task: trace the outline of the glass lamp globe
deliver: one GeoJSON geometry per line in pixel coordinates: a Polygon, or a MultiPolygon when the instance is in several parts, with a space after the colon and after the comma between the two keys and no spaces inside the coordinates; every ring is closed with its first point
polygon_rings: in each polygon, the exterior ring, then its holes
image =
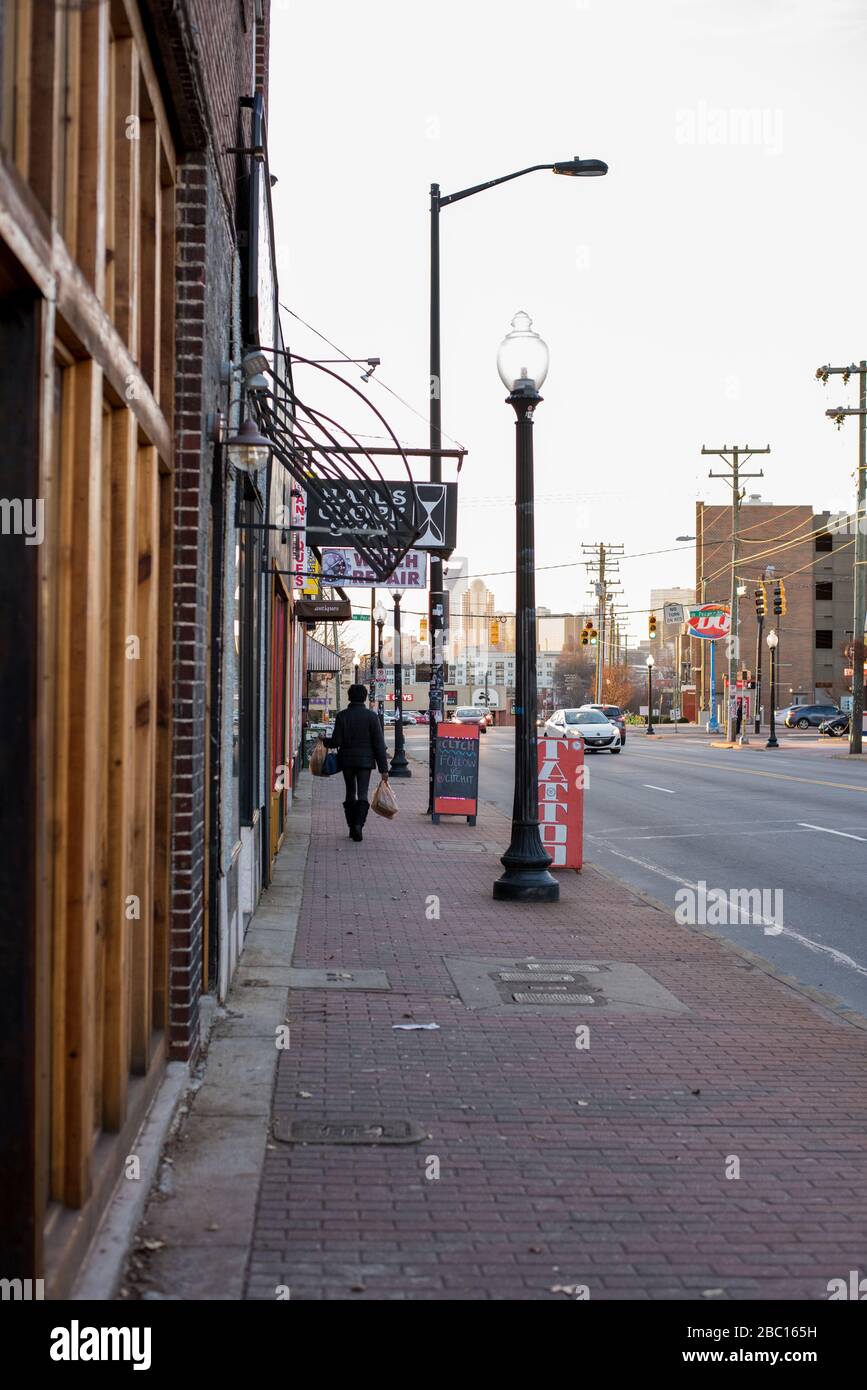
{"type": "Polygon", "coordinates": [[[520,310],[511,321],[511,330],[500,345],[497,357],[497,368],[504,385],[511,391],[539,389],[547,376],[549,361],[548,346],[533,329],[531,317],[520,310]]]}
{"type": "Polygon", "coordinates": [[[381,600],[379,600],[376,605],[374,611],[374,619],[377,624],[385,622],[386,612],[385,607],[381,600]]]}
{"type": "Polygon", "coordinates": [[[655,660],[652,654],[649,654],[646,660],[646,664],[648,668],[652,668],[655,664],[655,660]]]}
{"type": "Polygon", "coordinates": [[[243,421],[237,432],[225,442],[229,461],[237,470],[251,473],[255,472],[267,462],[271,451],[271,441],[260,433],[254,421],[247,417],[243,421]]]}
{"type": "Polygon", "coordinates": [[[775,630],[771,630],[768,634],[766,639],[768,647],[772,650],[778,645],[778,636],[775,630]]]}

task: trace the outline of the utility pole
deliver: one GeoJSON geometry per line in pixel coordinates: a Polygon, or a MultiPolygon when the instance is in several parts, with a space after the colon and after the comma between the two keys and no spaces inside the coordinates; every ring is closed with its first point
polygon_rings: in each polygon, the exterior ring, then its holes
{"type": "Polygon", "coordinates": [[[763,477],[763,469],[756,473],[741,473],[741,464],[755,454],[770,454],[770,445],[763,448],[756,448],[749,446],[725,446],[721,449],[712,449],[702,446],[701,455],[712,455],[721,457],[728,466],[729,473],[709,473],[708,477],[724,479],[732,489],[731,576],[731,626],[728,647],[728,696],[726,712],[727,730],[727,742],[734,743],[735,719],[736,715],[732,693],[736,688],[736,674],[739,657],[739,636],[737,580],[738,550],[738,526],[740,506],[744,493],[740,486],[741,480],[745,478],[763,477]]]}
{"type": "Polygon", "coordinates": [[[841,374],[845,385],[851,376],[857,374],[860,380],[859,407],[830,409],[825,412],[840,428],[846,415],[859,416],[859,442],[855,521],[853,649],[852,704],[850,722],[849,754],[861,755],[864,699],[865,618],[865,597],[867,593],[867,516],[864,511],[867,498],[867,361],[861,360],[858,365],[852,364],[846,368],[820,367],[815,374],[825,385],[830,374],[841,374]]]}
{"type": "Polygon", "coordinates": [[[582,544],[582,551],[593,558],[587,561],[585,567],[588,572],[595,575],[594,586],[597,604],[596,623],[599,635],[596,654],[595,703],[601,703],[603,695],[603,677],[607,636],[609,649],[613,632],[613,605],[609,623],[608,614],[610,597],[619,583],[619,560],[624,548],[623,544],[600,543],[582,544]]]}

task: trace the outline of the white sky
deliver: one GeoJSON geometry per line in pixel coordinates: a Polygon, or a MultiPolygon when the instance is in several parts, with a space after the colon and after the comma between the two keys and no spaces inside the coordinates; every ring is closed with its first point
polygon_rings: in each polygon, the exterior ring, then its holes
{"type": "MultiPolygon", "coordinates": [[[[627,554],[672,547],[672,554],[623,561],[621,573],[628,608],[647,609],[650,588],[693,583],[694,551],[675,547],[674,536],[694,531],[694,500],[728,501],[725,484],[709,481],[700,445],[771,444],[763,480],[748,485],[772,503],[850,510],[857,450],[856,419],[839,431],[823,416],[826,405],[857,404],[857,385],[816,384],[815,366],[867,356],[863,148],[867,117],[867,4],[859,0],[440,0],[272,0],[272,63],[269,132],[282,301],[353,356],[381,356],[380,378],[426,417],[420,420],[374,382],[363,388],[405,443],[427,444],[429,184],[436,179],[444,194],[534,164],[581,155],[609,162],[606,179],[568,180],[540,172],[442,210],[443,428],[470,450],[461,475],[458,553],[470,557],[470,575],[514,568],[514,419],[496,371],[496,350],[516,309],[525,308],[551,349],[551,366],[536,424],[537,602],[556,611],[582,609],[587,589],[584,568],[541,569],[580,559],[581,541],[622,542],[627,554]]],[[[359,430],[380,428],[344,391],[340,400],[308,369],[295,377],[299,392],[359,430]]],[[[283,327],[292,349],[310,357],[337,355],[288,315],[283,327]]],[[[513,575],[488,578],[500,608],[514,608],[513,575]]],[[[637,637],[646,635],[646,618],[636,615],[628,624],[637,637]]]]}

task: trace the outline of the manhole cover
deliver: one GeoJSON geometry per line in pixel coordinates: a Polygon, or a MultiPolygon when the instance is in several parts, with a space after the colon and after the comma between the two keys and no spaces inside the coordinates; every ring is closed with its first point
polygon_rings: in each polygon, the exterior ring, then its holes
{"type": "Polygon", "coordinates": [[[383,970],[354,968],[350,970],[339,968],[302,968],[294,967],[289,970],[289,985],[295,989],[320,989],[376,991],[390,989],[390,981],[383,970]]]}
{"type": "Polygon", "coordinates": [[[277,1119],[273,1122],[273,1136],[280,1142],[294,1144],[392,1145],[417,1143],[427,1136],[427,1130],[417,1122],[409,1120],[387,1120],[383,1119],[361,1120],[355,1118],[314,1120],[308,1119],[277,1119]]]}

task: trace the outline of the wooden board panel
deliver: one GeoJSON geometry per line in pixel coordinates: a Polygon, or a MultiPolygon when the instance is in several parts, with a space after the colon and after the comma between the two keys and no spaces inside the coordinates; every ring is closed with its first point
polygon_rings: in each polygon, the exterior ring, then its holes
{"type": "Polygon", "coordinates": [[[117,38],[113,46],[115,101],[115,114],[112,146],[115,165],[114,185],[115,277],[115,325],[134,359],[138,358],[137,276],[139,271],[140,230],[139,222],[140,177],[140,142],[137,124],[139,117],[139,60],[132,38],[117,38]]]}
{"type": "Polygon", "coordinates": [[[109,89],[109,28],[107,6],[100,4],[85,7],[81,14],[82,79],[80,97],[79,176],[76,243],[78,264],[99,300],[104,301],[108,143],[109,89]]]}
{"type": "Polygon", "coordinates": [[[135,714],[135,779],[133,817],[134,892],[141,901],[141,917],[132,936],[132,981],[131,1046],[133,1071],[142,1075],[148,1068],[153,1007],[153,905],[155,774],[157,692],[157,622],[159,543],[158,459],[153,446],[139,448],[137,480],[137,598],[135,631],[140,643],[140,658],[136,663],[135,714]]]}
{"type": "Polygon", "coordinates": [[[127,917],[127,897],[135,893],[132,842],[136,660],[128,640],[136,634],[138,567],[136,531],[137,503],[137,426],[130,412],[117,410],[111,416],[111,501],[112,523],[110,552],[111,596],[109,640],[108,783],[108,816],[112,831],[109,844],[105,954],[106,989],[104,1035],[103,1127],[112,1131],[120,1130],[126,1116],[130,1049],[131,939],[139,924],[135,917],[127,917]]]}
{"type": "Polygon", "coordinates": [[[139,307],[139,358],[142,374],[156,396],[159,385],[161,286],[161,206],[160,155],[156,123],[152,120],[142,120],[140,131],[140,272],[137,280],[139,307]]]}
{"type": "Polygon", "coordinates": [[[161,472],[158,479],[159,495],[159,548],[157,638],[157,699],[154,840],[154,876],[153,1025],[156,1030],[166,1028],[168,1021],[169,948],[171,905],[171,789],[172,767],[172,642],[173,620],[172,584],[173,525],[173,476],[161,472]]]}
{"type": "Polygon", "coordinates": [[[69,375],[74,396],[73,470],[70,480],[73,496],[73,524],[69,557],[70,601],[69,605],[68,784],[64,810],[67,820],[67,857],[65,996],[65,1119],[66,1137],[63,1174],[63,1198],[68,1206],[81,1206],[89,1194],[93,1127],[95,934],[97,913],[99,738],[104,716],[100,698],[101,494],[101,442],[102,378],[99,369],[90,360],[71,367],[69,375]]]}

